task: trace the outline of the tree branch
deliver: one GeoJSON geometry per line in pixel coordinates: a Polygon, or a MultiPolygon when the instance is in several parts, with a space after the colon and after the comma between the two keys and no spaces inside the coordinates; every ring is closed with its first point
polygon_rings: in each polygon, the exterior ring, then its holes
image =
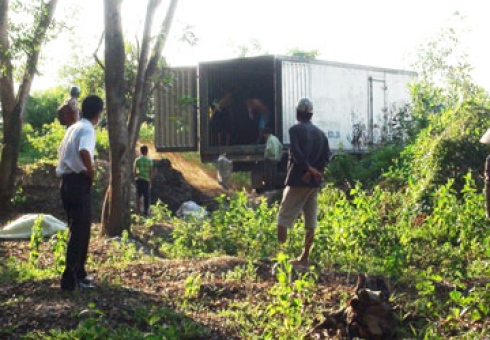
{"type": "Polygon", "coordinates": [[[141,117],[140,104],[142,101],[142,96],[144,85],[145,76],[149,55],[151,35],[151,28],[153,24],[154,15],[162,0],[150,0],[148,3],[145,22],[140,54],[138,60],[138,68],[134,86],[134,90],[131,108],[131,111],[128,123],[128,128],[130,139],[129,144],[132,148],[136,143],[137,131],[141,117]]]}
{"type": "MultiPolygon", "coordinates": [[[[58,0],[51,0],[47,3],[43,3],[41,10],[41,14],[40,19],[34,33],[31,50],[27,57],[27,66],[19,89],[17,103],[16,105],[21,105],[25,107],[35,73],[37,72],[36,67],[40,53],[40,47],[45,40],[46,34],[53,19],[58,0]]],[[[24,110],[22,106],[20,110],[22,116],[24,110]]]]}
{"type": "Polygon", "coordinates": [[[103,63],[99,59],[97,54],[104,40],[105,32],[106,31],[103,31],[99,40],[99,42],[93,54],[93,56],[96,62],[101,68],[103,70],[105,70],[105,67],[103,63]]]}
{"type": "Polygon", "coordinates": [[[161,26],[155,45],[154,45],[151,57],[145,70],[141,70],[144,72],[144,76],[141,82],[141,87],[139,95],[140,100],[137,102],[133,101],[132,112],[132,119],[130,122],[130,144],[134,149],[138,136],[139,128],[141,125],[141,112],[143,111],[146,104],[141,98],[148,98],[150,93],[152,77],[153,77],[157,69],[158,63],[161,57],[171,26],[178,2],[178,0],[171,0],[168,7],[166,14],[161,26]]]}

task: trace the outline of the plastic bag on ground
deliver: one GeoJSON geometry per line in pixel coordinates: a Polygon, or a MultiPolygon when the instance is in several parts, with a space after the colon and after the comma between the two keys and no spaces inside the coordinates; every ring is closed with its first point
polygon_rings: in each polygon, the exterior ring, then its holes
{"type": "Polygon", "coordinates": [[[51,215],[45,214],[28,214],[22,216],[14,221],[10,223],[1,230],[0,231],[0,239],[19,239],[30,238],[33,226],[36,219],[41,215],[43,215],[43,219],[41,223],[42,231],[43,236],[48,237],[53,235],[60,231],[68,229],[67,224],[51,215]]]}
{"type": "Polygon", "coordinates": [[[190,216],[200,219],[204,218],[208,214],[207,210],[202,207],[195,202],[193,201],[187,201],[183,203],[182,204],[176,213],[179,218],[184,218],[190,216]]]}
{"type": "Polygon", "coordinates": [[[228,189],[230,185],[231,180],[231,176],[233,168],[233,162],[229,159],[227,158],[225,154],[221,154],[223,155],[220,155],[217,161],[218,181],[221,186],[226,189],[228,189]]]}

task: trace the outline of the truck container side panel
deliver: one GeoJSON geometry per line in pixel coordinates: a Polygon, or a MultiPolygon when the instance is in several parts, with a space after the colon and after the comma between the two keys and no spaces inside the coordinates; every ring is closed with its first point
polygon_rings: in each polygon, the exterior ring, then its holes
{"type": "Polygon", "coordinates": [[[386,72],[381,72],[372,71],[367,73],[368,85],[368,95],[367,118],[366,123],[363,127],[363,137],[359,146],[361,149],[372,144],[379,144],[383,138],[384,128],[387,122],[384,116],[387,109],[387,96],[386,92],[387,88],[386,77],[386,72]]]}
{"type": "Polygon", "coordinates": [[[333,150],[352,150],[352,128],[354,124],[367,120],[367,108],[368,104],[367,83],[367,71],[344,67],[337,65],[324,64],[316,63],[311,65],[311,83],[311,98],[314,104],[314,113],[312,121],[324,131],[329,139],[330,145],[333,150]]]}
{"type": "Polygon", "coordinates": [[[282,128],[283,144],[290,144],[288,129],[296,123],[296,106],[299,99],[310,96],[310,66],[306,63],[283,61],[281,70],[282,76],[282,128]]]}
{"type": "Polygon", "coordinates": [[[414,75],[407,72],[406,73],[386,70],[382,72],[370,72],[369,77],[370,89],[370,99],[369,114],[372,119],[371,125],[368,126],[368,131],[372,131],[372,134],[368,135],[366,142],[377,145],[392,139],[392,130],[396,123],[397,115],[400,110],[406,110],[411,100],[408,84],[414,75]]]}
{"type": "Polygon", "coordinates": [[[156,114],[155,117],[155,127],[157,130],[155,134],[155,146],[158,151],[193,151],[197,150],[197,124],[196,99],[197,92],[196,85],[196,68],[193,67],[189,68],[176,68],[166,71],[171,73],[172,81],[170,85],[159,84],[155,93],[156,114]]]}
{"type": "Polygon", "coordinates": [[[411,75],[373,68],[348,66],[344,66],[337,64],[312,63],[310,77],[311,98],[314,104],[313,123],[319,126],[328,136],[331,148],[335,151],[341,150],[353,152],[364,151],[370,145],[377,144],[389,138],[387,133],[390,122],[391,113],[393,106],[403,106],[411,99],[406,85],[411,75]]]}
{"type": "Polygon", "coordinates": [[[398,119],[398,114],[402,112],[406,115],[405,119],[411,119],[410,113],[411,113],[410,109],[411,97],[410,90],[408,84],[414,79],[415,75],[414,73],[402,73],[398,74],[392,73],[387,73],[386,76],[387,88],[386,93],[387,97],[386,128],[386,140],[391,140],[396,129],[400,127],[398,119]]]}
{"type": "Polygon", "coordinates": [[[206,70],[199,66],[198,71],[198,84],[199,96],[198,94],[199,102],[199,110],[200,114],[199,119],[200,125],[199,123],[200,130],[199,143],[201,156],[202,158],[202,151],[208,148],[210,135],[211,131],[210,132],[209,122],[211,118],[208,113],[209,108],[211,104],[208,100],[207,74],[206,70]]]}
{"type": "Polygon", "coordinates": [[[392,74],[386,73],[387,91],[387,102],[391,105],[390,110],[395,111],[399,110],[405,106],[410,103],[411,97],[410,90],[408,84],[414,80],[415,74],[392,74]]]}

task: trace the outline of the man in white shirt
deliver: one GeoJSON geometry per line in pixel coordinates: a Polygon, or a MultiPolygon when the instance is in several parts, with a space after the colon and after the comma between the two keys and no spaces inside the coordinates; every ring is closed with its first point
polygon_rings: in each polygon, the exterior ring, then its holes
{"type": "Polygon", "coordinates": [[[273,134],[271,129],[266,126],[263,130],[263,134],[266,140],[264,152],[264,174],[265,190],[271,190],[275,189],[275,184],[277,175],[277,171],[278,163],[281,159],[283,148],[283,146],[277,137],[273,134]]]}
{"type": "Polygon", "coordinates": [[[87,276],[85,268],[90,237],[91,215],[91,205],[90,192],[94,177],[94,170],[93,166],[96,137],[94,126],[98,123],[103,107],[103,101],[99,96],[91,95],[84,99],[82,106],[83,118],[68,128],[58,150],[59,156],[56,172],[61,178],[60,193],[64,209],[67,215],[67,220],[70,231],[67,249],[65,269],[61,279],[61,290],[73,291],[77,287],[93,287],[93,279],[87,276]]]}

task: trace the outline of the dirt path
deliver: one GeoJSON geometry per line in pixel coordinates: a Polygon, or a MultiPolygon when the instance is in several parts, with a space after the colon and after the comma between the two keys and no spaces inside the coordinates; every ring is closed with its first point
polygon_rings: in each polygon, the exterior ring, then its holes
{"type": "Polygon", "coordinates": [[[207,171],[198,164],[194,162],[184,159],[180,153],[165,153],[164,156],[170,160],[173,168],[181,172],[186,180],[193,186],[200,190],[202,192],[210,196],[216,196],[225,192],[218,182],[216,176],[216,172],[207,171]]]}
{"type": "Polygon", "coordinates": [[[216,196],[226,192],[219,184],[216,176],[216,172],[204,169],[198,161],[188,160],[183,157],[181,153],[159,153],[154,149],[152,145],[149,145],[149,156],[153,159],[165,158],[169,159],[173,168],[181,172],[185,179],[188,183],[202,192],[210,196],[216,196]]]}

